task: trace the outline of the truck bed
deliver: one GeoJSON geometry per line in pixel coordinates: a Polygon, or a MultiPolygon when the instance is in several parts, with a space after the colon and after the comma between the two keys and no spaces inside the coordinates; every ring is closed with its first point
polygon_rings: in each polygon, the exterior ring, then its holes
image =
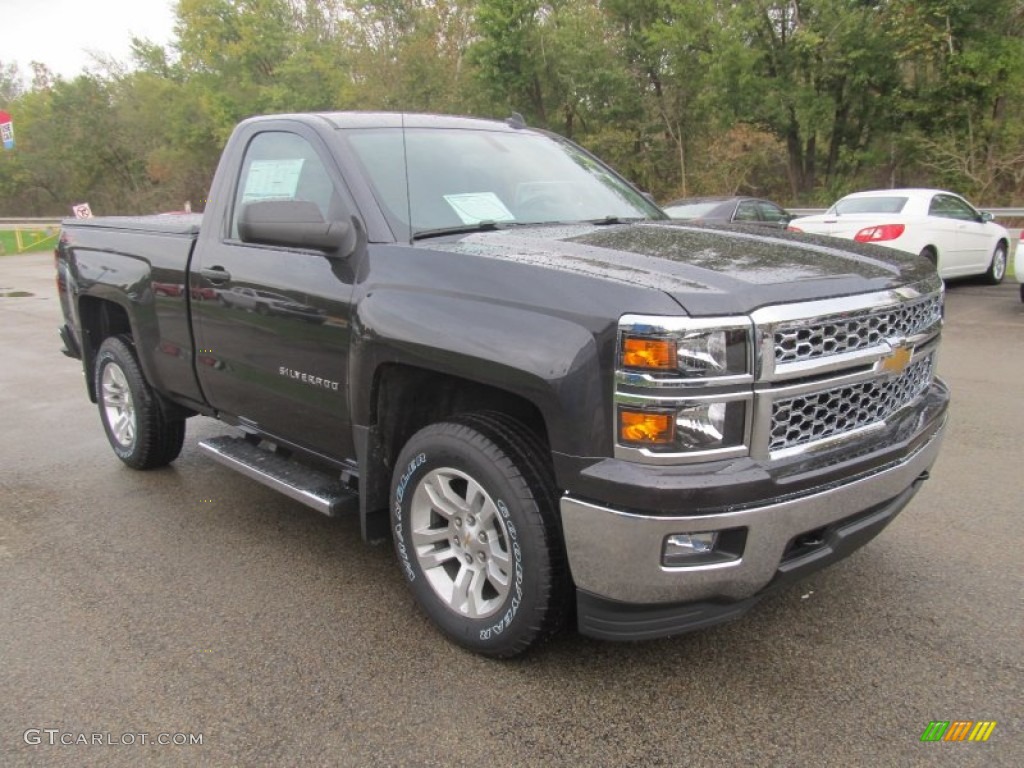
{"type": "Polygon", "coordinates": [[[133,337],[140,363],[148,379],[160,390],[189,402],[202,403],[202,396],[195,377],[192,332],[187,303],[196,297],[190,293],[188,269],[202,219],[202,214],[176,214],[64,220],[58,270],[62,278],[61,299],[65,314],[76,319],[61,332],[67,346],[89,360],[97,345],[96,341],[82,336],[82,321],[78,314],[106,306],[104,322],[133,337]],[[121,313],[109,314],[111,305],[122,307],[121,313]],[[72,294],[80,296],[77,302],[71,299],[72,294]]]}

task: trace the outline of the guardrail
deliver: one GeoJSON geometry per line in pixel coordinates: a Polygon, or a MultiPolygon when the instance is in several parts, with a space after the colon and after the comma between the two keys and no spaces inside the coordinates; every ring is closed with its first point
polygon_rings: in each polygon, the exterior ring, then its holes
{"type": "Polygon", "coordinates": [[[0,220],[0,244],[0,255],[36,252],[51,249],[56,245],[60,229],[60,219],[8,219],[0,220]]]}
{"type": "Polygon", "coordinates": [[[0,229],[17,229],[24,228],[41,229],[54,226],[59,226],[63,219],[59,218],[42,217],[36,218],[29,217],[27,218],[0,218],[0,229]]]}
{"type": "MultiPolygon", "coordinates": [[[[979,205],[978,210],[992,213],[996,219],[1019,218],[1024,218],[1024,208],[992,208],[979,205]]],[[[816,215],[823,214],[829,209],[823,208],[786,208],[791,213],[799,216],[816,215]]]]}

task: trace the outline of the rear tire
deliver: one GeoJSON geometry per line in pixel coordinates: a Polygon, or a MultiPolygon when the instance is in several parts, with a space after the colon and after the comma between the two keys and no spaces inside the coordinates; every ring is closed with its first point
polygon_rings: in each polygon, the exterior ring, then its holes
{"type": "Polygon", "coordinates": [[[116,455],[128,466],[142,470],[164,466],[174,460],[181,453],[185,431],[185,419],[168,417],[160,406],[158,398],[143,376],[129,336],[106,338],[101,345],[95,361],[95,388],[101,419],[109,442],[116,455]]]}
{"type": "Polygon", "coordinates": [[[403,573],[419,607],[450,640],[481,655],[500,658],[517,656],[555,632],[569,613],[570,588],[557,511],[557,495],[545,448],[525,426],[498,413],[479,413],[428,426],[411,437],[396,461],[391,492],[393,541],[403,573]]]}
{"type": "Polygon", "coordinates": [[[933,246],[927,246],[918,254],[929,261],[938,269],[938,259],[937,252],[933,246]]]}
{"type": "Polygon", "coordinates": [[[985,282],[991,285],[996,285],[1001,284],[1006,274],[1007,260],[1007,248],[1005,244],[999,243],[994,250],[992,259],[989,267],[984,276],[985,282]]]}

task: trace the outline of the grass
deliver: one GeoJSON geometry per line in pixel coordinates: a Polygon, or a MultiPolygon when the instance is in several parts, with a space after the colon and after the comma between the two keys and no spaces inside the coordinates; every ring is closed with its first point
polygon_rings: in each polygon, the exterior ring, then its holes
{"type": "Polygon", "coordinates": [[[20,253],[45,251],[52,250],[56,243],[59,228],[53,226],[52,228],[30,229],[22,228],[17,231],[13,230],[0,230],[0,256],[20,253]]]}

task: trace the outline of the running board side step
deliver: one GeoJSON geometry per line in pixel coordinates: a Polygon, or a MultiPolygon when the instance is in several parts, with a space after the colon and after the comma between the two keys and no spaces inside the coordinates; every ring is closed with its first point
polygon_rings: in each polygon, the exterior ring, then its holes
{"type": "Polygon", "coordinates": [[[328,474],[297,463],[260,448],[244,439],[226,436],[199,441],[199,447],[216,461],[328,516],[357,512],[359,507],[358,494],[342,485],[340,481],[328,474]]]}

